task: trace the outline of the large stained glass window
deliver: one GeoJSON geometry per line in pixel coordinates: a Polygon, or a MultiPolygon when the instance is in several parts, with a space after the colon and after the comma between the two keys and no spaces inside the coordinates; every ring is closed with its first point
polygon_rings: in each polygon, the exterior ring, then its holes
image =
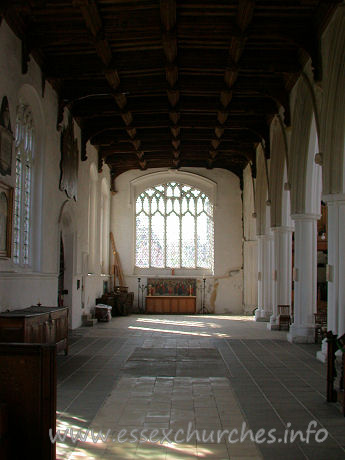
{"type": "Polygon", "coordinates": [[[34,130],[32,114],[28,106],[21,104],[18,108],[17,114],[15,140],[16,152],[16,179],[15,192],[14,215],[14,262],[23,265],[28,265],[30,261],[31,205],[32,179],[32,172],[34,148],[34,130]]]}
{"type": "Polygon", "coordinates": [[[201,191],[191,186],[174,182],[170,182],[149,188],[139,195],[136,200],[136,266],[140,268],[203,268],[213,270],[214,236],[213,206],[208,196],[201,191]]]}

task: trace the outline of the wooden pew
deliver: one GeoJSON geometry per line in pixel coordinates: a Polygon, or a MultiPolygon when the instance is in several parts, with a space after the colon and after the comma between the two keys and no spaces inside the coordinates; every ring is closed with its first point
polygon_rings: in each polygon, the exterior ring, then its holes
{"type": "Polygon", "coordinates": [[[327,333],[327,402],[336,402],[340,403],[344,417],[345,417],[345,334],[339,338],[329,330],[327,333]],[[339,350],[343,351],[342,352],[341,360],[337,362],[336,353],[339,350]]]}
{"type": "Polygon", "coordinates": [[[4,434],[3,447],[6,457],[0,457],[9,460],[14,460],[30,458],[37,460],[56,460],[56,446],[50,442],[49,429],[51,429],[54,437],[56,430],[56,345],[0,343],[0,403],[6,403],[3,407],[3,419],[7,425],[3,427],[4,434]]]}
{"type": "Polygon", "coordinates": [[[277,313],[278,327],[280,331],[283,328],[289,331],[289,327],[291,323],[290,309],[290,305],[278,305],[277,308],[277,313]]]}

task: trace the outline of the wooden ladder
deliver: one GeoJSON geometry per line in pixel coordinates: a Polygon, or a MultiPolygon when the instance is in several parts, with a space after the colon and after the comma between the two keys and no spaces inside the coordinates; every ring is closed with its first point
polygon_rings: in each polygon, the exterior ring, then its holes
{"type": "Polygon", "coordinates": [[[120,286],[124,286],[124,278],[119,256],[118,252],[116,248],[114,237],[112,232],[110,232],[110,237],[112,248],[114,259],[113,268],[112,272],[113,270],[114,281],[113,279],[114,284],[114,288],[115,290],[116,282],[116,278],[118,279],[119,283],[120,286]]]}

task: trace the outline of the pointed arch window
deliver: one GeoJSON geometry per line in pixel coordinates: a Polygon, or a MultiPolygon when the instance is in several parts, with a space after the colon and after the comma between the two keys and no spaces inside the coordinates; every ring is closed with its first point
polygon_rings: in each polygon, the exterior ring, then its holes
{"type": "Polygon", "coordinates": [[[175,182],[170,182],[148,188],[136,198],[136,250],[135,263],[137,268],[187,268],[192,269],[203,268],[213,270],[214,260],[214,232],[213,205],[208,196],[200,190],[192,186],[175,182]]]}
{"type": "Polygon", "coordinates": [[[17,113],[15,139],[16,167],[15,201],[14,206],[14,236],[13,259],[15,263],[26,266],[30,264],[31,218],[32,196],[32,174],[34,157],[35,141],[33,116],[30,107],[20,103],[17,113]]]}

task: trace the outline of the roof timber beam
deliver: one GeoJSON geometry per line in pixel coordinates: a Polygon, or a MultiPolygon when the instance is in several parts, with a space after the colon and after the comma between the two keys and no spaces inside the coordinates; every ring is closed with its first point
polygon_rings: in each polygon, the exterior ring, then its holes
{"type": "Polygon", "coordinates": [[[177,86],[179,69],[176,62],[178,50],[177,49],[176,24],[176,0],[160,0],[160,12],[162,31],[162,43],[163,49],[166,59],[166,79],[168,83],[167,95],[169,103],[169,118],[172,124],[170,128],[172,152],[173,156],[172,160],[174,167],[178,168],[180,163],[180,146],[181,142],[180,137],[180,131],[179,124],[180,114],[177,108],[180,97],[180,92],[177,86]]]}
{"type": "Polygon", "coordinates": [[[224,80],[226,87],[220,94],[220,102],[223,108],[218,110],[217,115],[217,119],[218,125],[214,128],[215,138],[211,139],[211,147],[209,151],[209,155],[207,167],[212,168],[215,162],[224,132],[224,127],[229,115],[229,108],[233,94],[232,88],[238,77],[239,71],[239,67],[238,63],[242,55],[246,40],[245,36],[245,32],[252,20],[254,14],[255,4],[255,0],[239,0],[236,19],[237,25],[242,34],[238,36],[232,36],[230,42],[228,52],[228,59],[227,66],[224,73],[224,80]]]}
{"type": "MultiPolygon", "coordinates": [[[[120,91],[120,78],[117,69],[111,67],[113,59],[112,52],[109,42],[105,37],[102,20],[96,0],[73,0],[73,5],[80,8],[87,29],[91,36],[91,40],[95,47],[97,55],[101,60],[105,67],[104,75],[109,85],[114,93],[114,99],[121,112],[120,113],[122,119],[125,125],[125,129],[132,142],[136,140],[136,144],[139,148],[141,143],[137,136],[136,129],[132,127],[133,117],[130,111],[126,108],[127,104],[127,99],[125,94],[120,91]]],[[[144,152],[141,150],[136,150],[138,162],[141,169],[146,169],[146,162],[144,158],[144,152]]]]}
{"type": "MultiPolygon", "coordinates": [[[[232,132],[231,136],[235,132],[240,131],[244,132],[249,129],[253,129],[258,132],[265,133],[267,124],[261,117],[248,117],[232,118],[224,126],[218,125],[214,129],[210,124],[212,119],[200,120],[196,121],[192,116],[187,119],[181,119],[178,129],[176,127],[176,137],[182,129],[185,136],[185,130],[196,133],[200,132],[204,133],[217,130],[219,134],[215,140],[220,140],[220,136],[232,132]]],[[[109,130],[115,132],[120,136],[123,132],[123,127],[118,125],[118,120],[109,118],[102,120],[93,120],[89,122],[85,122],[84,128],[90,141],[95,135],[109,130]]],[[[145,136],[151,136],[157,133],[164,133],[169,132],[169,128],[174,129],[166,120],[162,120],[159,124],[156,120],[148,120],[145,116],[140,124],[135,127],[127,128],[129,130],[133,129],[140,132],[144,136],[144,131],[146,131],[145,136]]],[[[128,141],[132,142],[135,137],[131,137],[128,141]]]]}
{"type": "MultiPolygon", "coordinates": [[[[222,157],[231,156],[234,154],[239,155],[243,154],[251,160],[256,150],[252,147],[234,147],[220,150],[218,154],[224,156],[222,157]]],[[[122,149],[118,147],[114,146],[102,146],[102,150],[105,156],[120,155],[134,155],[136,151],[132,150],[122,149]]],[[[171,151],[168,145],[160,145],[149,148],[145,148],[145,153],[155,153],[156,156],[164,155],[168,154],[171,158],[171,151]]],[[[199,146],[192,148],[189,146],[182,149],[181,156],[185,152],[196,157],[203,151],[203,148],[199,146]]],[[[208,154],[205,149],[205,154],[208,154]]]]}
{"type": "MultiPolygon", "coordinates": [[[[66,104],[71,108],[72,114],[76,117],[81,117],[86,119],[115,117],[120,115],[120,110],[113,103],[113,96],[110,94],[96,94],[83,98],[77,99],[66,104]]],[[[229,112],[231,114],[246,115],[257,114],[258,116],[270,113],[272,114],[276,113],[276,102],[272,99],[277,99],[285,97],[285,93],[277,89],[270,92],[273,94],[253,94],[250,98],[245,95],[238,96],[235,92],[229,112]]],[[[201,115],[214,114],[215,110],[224,108],[221,104],[215,106],[213,98],[188,97],[184,97],[177,107],[182,116],[185,114],[192,114],[201,115]]],[[[133,115],[140,114],[168,114],[170,110],[163,98],[159,97],[152,97],[148,103],[147,98],[135,98],[135,105],[130,98],[127,104],[133,115]]],[[[176,124],[175,112],[171,111],[173,120],[176,124]]]]}
{"type": "MultiPolygon", "coordinates": [[[[167,89],[163,85],[157,82],[154,86],[149,87],[145,85],[138,87],[131,83],[127,82],[126,87],[126,92],[116,91],[111,90],[108,84],[104,83],[100,84],[91,80],[89,81],[63,81],[63,92],[62,96],[67,105],[84,98],[108,95],[125,95],[124,101],[128,99],[160,97],[167,93],[167,89]]],[[[275,75],[265,76],[259,79],[257,77],[248,75],[249,76],[242,76],[236,83],[235,87],[233,88],[235,95],[249,97],[268,97],[266,87],[284,89],[283,79],[275,75]]],[[[193,79],[190,81],[184,81],[184,86],[179,88],[180,94],[182,96],[208,98],[212,98],[219,95],[221,90],[222,102],[221,100],[222,105],[228,104],[231,100],[232,95],[232,91],[224,87],[220,90],[215,87],[210,79],[197,86],[192,84],[193,79]]]]}
{"type": "MultiPolygon", "coordinates": [[[[111,172],[112,190],[115,191],[114,185],[116,177],[125,172],[129,170],[136,169],[135,163],[127,158],[118,158],[114,159],[110,157],[107,159],[107,163],[111,168],[111,172]]],[[[243,169],[246,165],[247,161],[239,161],[238,159],[235,161],[229,161],[225,162],[223,161],[215,163],[215,167],[217,167],[228,170],[238,176],[241,181],[242,179],[242,173],[243,169]]],[[[160,159],[158,161],[150,160],[148,167],[170,167],[170,160],[167,156],[166,160],[160,159]]],[[[195,167],[202,166],[199,161],[196,159],[189,162],[181,161],[181,166],[193,166],[195,167]]]]}

